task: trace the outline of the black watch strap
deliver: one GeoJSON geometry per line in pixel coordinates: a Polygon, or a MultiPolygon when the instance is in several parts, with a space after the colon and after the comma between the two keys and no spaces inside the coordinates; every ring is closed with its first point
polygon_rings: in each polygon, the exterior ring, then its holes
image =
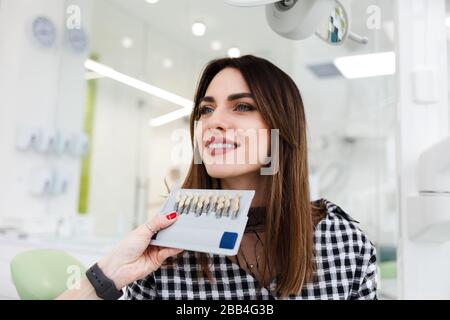
{"type": "Polygon", "coordinates": [[[97,296],[105,300],[116,300],[120,298],[123,294],[122,290],[118,290],[112,280],[105,276],[101,269],[99,267],[97,263],[96,263],[86,271],[86,275],[88,279],[94,288],[96,292],[97,296]]]}

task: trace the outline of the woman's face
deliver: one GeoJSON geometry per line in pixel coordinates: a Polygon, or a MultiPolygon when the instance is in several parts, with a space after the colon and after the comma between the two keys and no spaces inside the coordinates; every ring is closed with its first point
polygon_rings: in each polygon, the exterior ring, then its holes
{"type": "Polygon", "coordinates": [[[270,130],[259,112],[245,80],[238,69],[230,68],[225,68],[214,77],[206,91],[205,96],[200,100],[199,107],[200,116],[195,131],[195,138],[197,142],[201,158],[209,175],[214,178],[228,178],[237,177],[251,173],[256,173],[266,161],[268,155],[270,130]]]}

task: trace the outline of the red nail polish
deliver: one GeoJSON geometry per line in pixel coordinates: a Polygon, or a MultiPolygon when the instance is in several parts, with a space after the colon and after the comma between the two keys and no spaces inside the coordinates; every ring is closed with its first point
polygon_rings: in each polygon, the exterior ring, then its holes
{"type": "Polygon", "coordinates": [[[173,212],[166,215],[166,218],[169,220],[175,219],[177,215],[177,213],[178,212],[174,211],[173,212]]]}

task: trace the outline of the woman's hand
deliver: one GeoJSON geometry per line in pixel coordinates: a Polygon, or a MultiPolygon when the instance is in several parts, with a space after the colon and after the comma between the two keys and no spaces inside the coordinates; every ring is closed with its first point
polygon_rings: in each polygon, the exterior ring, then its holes
{"type": "Polygon", "coordinates": [[[155,232],[168,227],[176,221],[177,213],[174,211],[164,215],[159,214],[148,222],[140,226],[128,234],[110,253],[98,262],[100,268],[106,276],[113,280],[118,290],[137,280],[142,279],[152,272],[158,269],[167,258],[181,253],[184,250],[154,246],[151,245],[151,238],[155,232]]]}

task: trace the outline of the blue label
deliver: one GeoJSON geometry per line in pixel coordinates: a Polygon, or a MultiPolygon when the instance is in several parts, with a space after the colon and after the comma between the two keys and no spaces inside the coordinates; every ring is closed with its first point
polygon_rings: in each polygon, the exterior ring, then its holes
{"type": "Polygon", "coordinates": [[[227,249],[233,249],[236,243],[236,242],[238,235],[236,232],[224,232],[221,239],[220,244],[220,248],[227,249]]]}

